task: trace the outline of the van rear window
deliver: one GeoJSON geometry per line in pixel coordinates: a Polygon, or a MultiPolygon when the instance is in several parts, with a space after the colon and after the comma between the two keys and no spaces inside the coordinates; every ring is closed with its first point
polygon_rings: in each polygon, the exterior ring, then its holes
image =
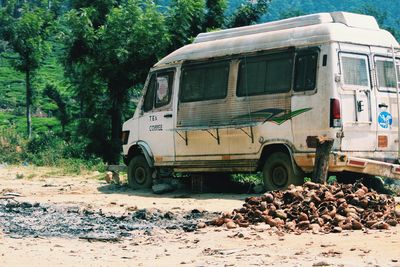
{"type": "Polygon", "coordinates": [[[280,53],[265,56],[263,57],[257,57],[245,58],[240,62],[239,69],[239,73],[237,89],[237,96],[247,96],[263,94],[285,93],[290,91],[292,78],[293,64],[292,53],[280,53]]]}
{"type": "Polygon", "coordinates": [[[344,84],[348,85],[369,86],[369,79],[368,70],[367,57],[360,55],[344,55],[341,57],[342,65],[342,74],[344,78],[344,84]]]}
{"type": "MultiPolygon", "coordinates": [[[[376,68],[378,81],[378,85],[380,90],[392,90],[394,91],[396,87],[396,80],[394,64],[392,59],[387,58],[377,58],[375,62],[376,62],[376,68]]],[[[399,70],[398,68],[398,73],[400,76],[399,70]]]]}
{"type": "Polygon", "coordinates": [[[181,91],[180,100],[182,102],[191,102],[218,99],[224,99],[227,94],[227,90],[229,70],[229,64],[228,60],[223,62],[204,63],[193,65],[183,66],[182,73],[181,91]]]}

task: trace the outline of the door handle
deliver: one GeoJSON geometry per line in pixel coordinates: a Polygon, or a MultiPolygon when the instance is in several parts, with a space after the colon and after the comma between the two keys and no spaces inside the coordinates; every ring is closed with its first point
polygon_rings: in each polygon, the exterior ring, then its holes
{"type": "Polygon", "coordinates": [[[363,110],[364,106],[363,101],[361,100],[359,101],[357,101],[357,110],[358,112],[362,112],[364,109],[363,110]]]}
{"type": "Polygon", "coordinates": [[[165,114],[164,117],[167,118],[172,118],[173,115],[170,113],[169,114],[165,114]]]}
{"type": "Polygon", "coordinates": [[[378,106],[380,108],[384,108],[382,107],[388,108],[388,105],[384,103],[380,103],[378,106]]]}

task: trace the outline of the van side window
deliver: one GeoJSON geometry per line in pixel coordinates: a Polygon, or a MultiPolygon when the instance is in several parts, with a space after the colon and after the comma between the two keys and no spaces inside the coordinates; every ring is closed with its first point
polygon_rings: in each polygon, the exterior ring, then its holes
{"type": "Polygon", "coordinates": [[[155,87],[155,107],[158,108],[166,105],[169,104],[171,96],[171,91],[173,79],[173,72],[169,72],[165,73],[159,74],[156,76],[155,87]]]}
{"type": "MultiPolygon", "coordinates": [[[[393,61],[391,58],[376,58],[375,64],[376,64],[377,75],[378,81],[378,85],[380,90],[392,90],[396,88],[396,82],[395,69],[393,61]]],[[[399,70],[398,68],[398,73],[400,77],[400,74],[399,70]]]]}
{"type": "Polygon", "coordinates": [[[224,99],[227,94],[227,90],[229,70],[229,61],[223,61],[225,62],[206,63],[184,66],[182,69],[182,76],[180,100],[182,102],[191,102],[218,99],[224,99]]]}
{"type": "Polygon", "coordinates": [[[144,112],[148,112],[154,108],[159,108],[164,106],[170,103],[172,90],[174,72],[172,71],[157,73],[152,74],[149,82],[147,91],[144,99],[143,110],[144,112]]]}
{"type": "Polygon", "coordinates": [[[291,87],[293,63],[292,54],[290,53],[280,53],[274,54],[260,57],[260,56],[242,59],[239,66],[239,70],[237,90],[237,96],[248,96],[264,94],[284,93],[290,91],[291,87]]]}
{"type": "Polygon", "coordinates": [[[144,112],[147,112],[153,109],[154,95],[155,74],[153,74],[150,79],[144,100],[143,109],[144,112]]]}
{"type": "Polygon", "coordinates": [[[318,54],[315,52],[304,54],[298,54],[296,58],[295,71],[295,76],[294,91],[305,91],[314,90],[316,85],[316,78],[317,62],[318,54]]]}
{"type": "Polygon", "coordinates": [[[367,57],[362,55],[346,55],[341,55],[342,70],[342,74],[344,78],[344,84],[346,85],[369,86],[369,81],[368,68],[367,57]]]}

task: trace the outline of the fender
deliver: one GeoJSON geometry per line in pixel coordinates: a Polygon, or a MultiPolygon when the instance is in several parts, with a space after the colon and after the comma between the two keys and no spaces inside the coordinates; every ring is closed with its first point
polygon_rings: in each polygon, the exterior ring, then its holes
{"type": "Polygon", "coordinates": [[[149,145],[145,142],[143,141],[139,141],[135,143],[141,148],[141,149],[144,155],[146,160],[150,167],[154,167],[154,157],[149,145]]]}
{"type": "Polygon", "coordinates": [[[292,147],[287,144],[285,144],[283,145],[287,148],[292,164],[293,170],[295,174],[295,175],[299,175],[302,174],[302,170],[298,167],[295,161],[293,156],[293,152],[292,147]]]}

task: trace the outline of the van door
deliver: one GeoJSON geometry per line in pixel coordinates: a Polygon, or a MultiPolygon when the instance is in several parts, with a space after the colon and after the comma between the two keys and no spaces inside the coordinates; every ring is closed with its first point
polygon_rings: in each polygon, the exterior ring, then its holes
{"type": "Polygon", "coordinates": [[[341,100],[343,127],[343,137],[341,145],[342,151],[374,151],[376,146],[376,124],[373,118],[375,115],[374,109],[372,109],[372,105],[375,101],[375,95],[371,86],[369,58],[367,54],[345,53],[340,51],[339,58],[341,77],[341,100]]]}
{"type": "Polygon", "coordinates": [[[139,140],[146,142],[149,146],[153,154],[156,165],[174,161],[175,152],[174,149],[174,136],[173,125],[174,125],[172,97],[174,75],[175,73],[174,69],[167,69],[169,70],[164,70],[152,72],[149,79],[142,102],[141,114],[139,118],[139,140]]]}
{"type": "Polygon", "coordinates": [[[398,147],[398,135],[397,104],[396,87],[395,66],[392,58],[379,56],[375,56],[374,59],[377,81],[376,105],[377,113],[377,151],[397,151],[398,147]]]}
{"type": "Polygon", "coordinates": [[[229,150],[226,125],[228,122],[226,118],[226,107],[230,60],[211,60],[204,62],[192,62],[183,64],[180,77],[180,87],[175,138],[177,165],[181,164],[187,166],[195,165],[196,168],[211,168],[213,164],[219,164],[224,161],[229,161],[229,150]]]}

